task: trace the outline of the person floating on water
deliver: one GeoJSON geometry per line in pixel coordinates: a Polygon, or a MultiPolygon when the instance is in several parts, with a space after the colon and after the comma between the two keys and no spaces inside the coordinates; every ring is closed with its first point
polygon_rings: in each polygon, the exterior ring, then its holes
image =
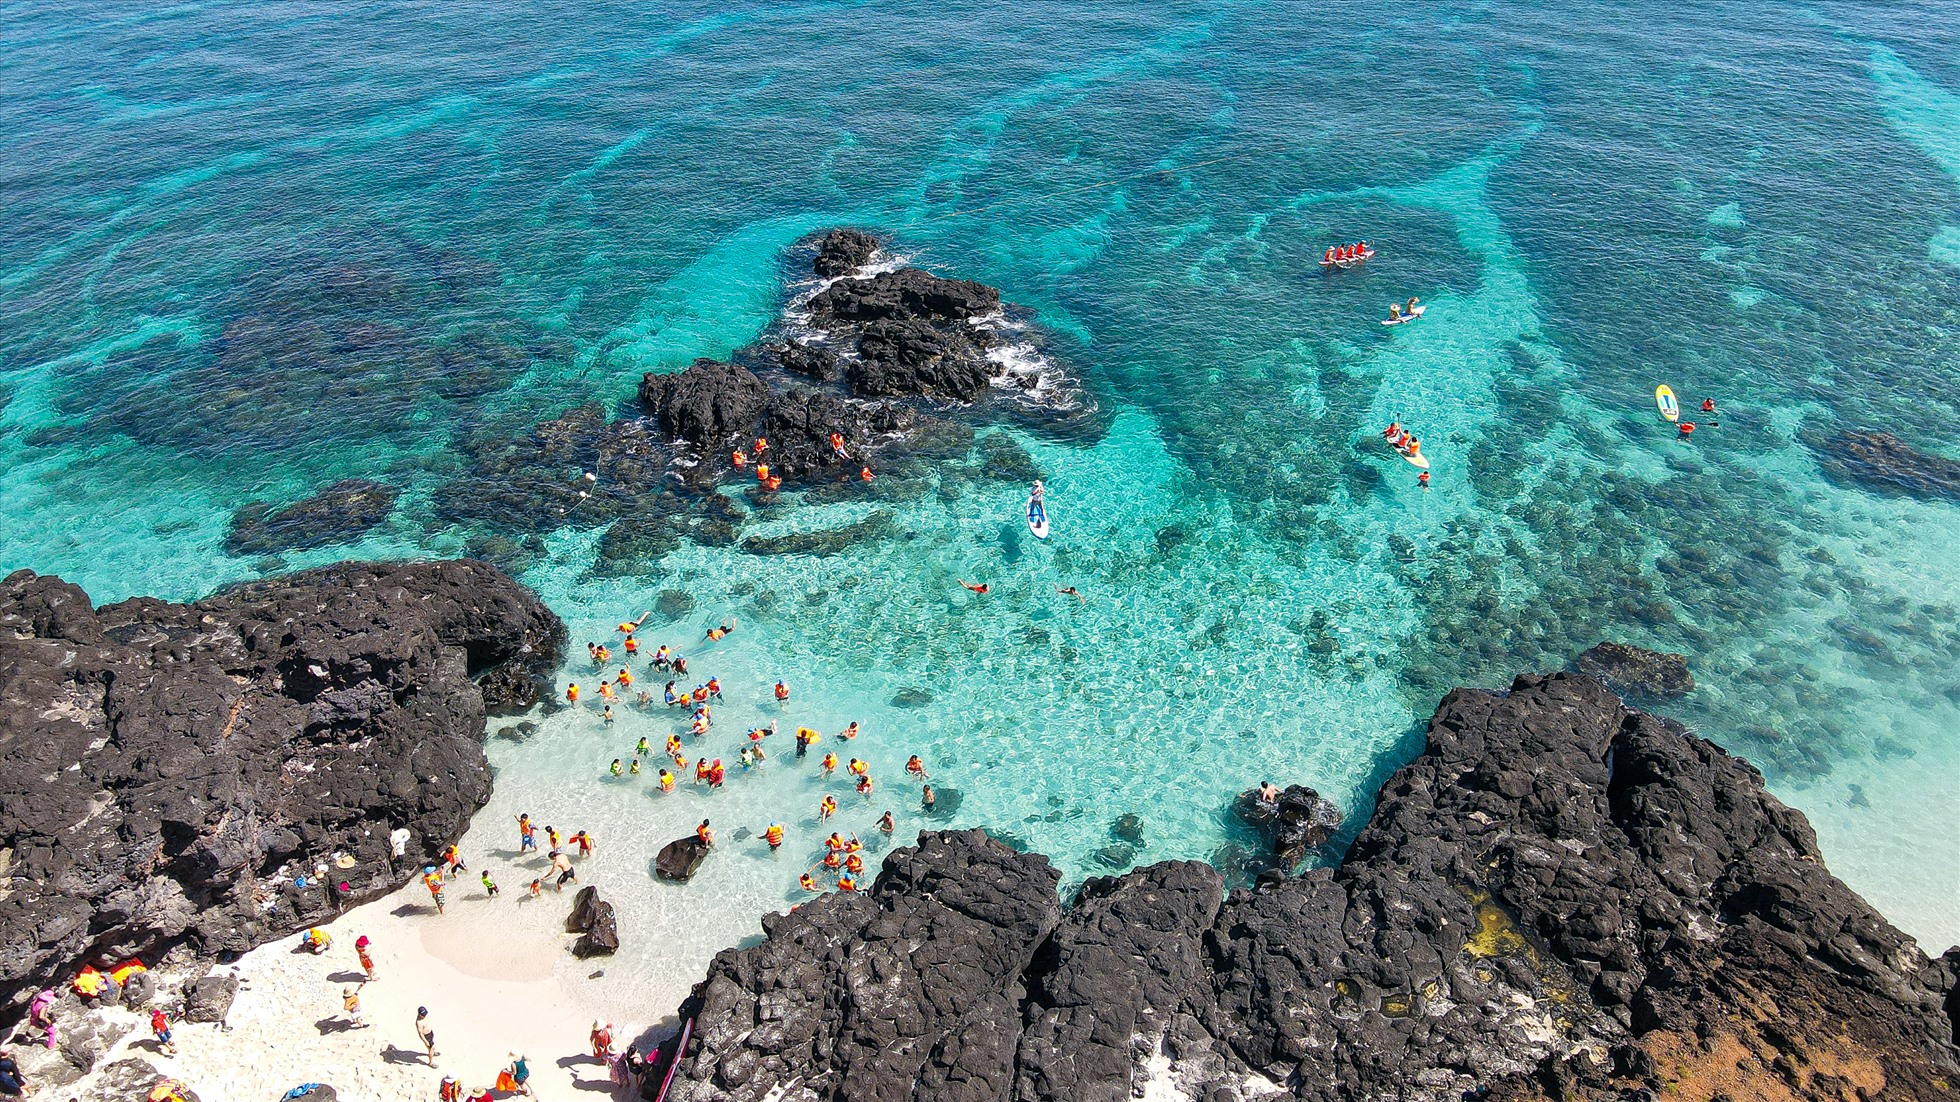
{"type": "Polygon", "coordinates": [[[1430,472],[1426,470],[1419,472],[1417,481],[1421,489],[1426,490],[1430,488],[1430,472]]]}
{"type": "Polygon", "coordinates": [[[989,591],[989,585],[985,583],[977,584],[969,583],[963,579],[959,579],[959,584],[968,590],[981,595],[986,595],[989,591]]]}
{"type": "Polygon", "coordinates": [[[790,696],[790,691],[785,681],[781,680],[775,683],[774,690],[775,699],[780,703],[787,702],[790,696]]]}
{"type": "Polygon", "coordinates": [[[1700,407],[1702,412],[1706,414],[1715,414],[1717,410],[1715,401],[1711,396],[1703,399],[1700,407]]]}
{"type": "Polygon", "coordinates": [[[1678,432],[1677,439],[1685,441],[1690,438],[1696,427],[1695,423],[1687,421],[1683,421],[1678,423],[1678,432]]]}
{"type": "Polygon", "coordinates": [[[651,615],[651,610],[643,612],[636,620],[622,622],[616,627],[618,632],[629,637],[638,630],[651,615]]]}

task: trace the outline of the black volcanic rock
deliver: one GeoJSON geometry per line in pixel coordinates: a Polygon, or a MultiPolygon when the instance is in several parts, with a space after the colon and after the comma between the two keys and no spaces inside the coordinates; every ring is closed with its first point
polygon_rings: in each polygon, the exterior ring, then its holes
{"type": "Polygon", "coordinates": [[[709,846],[694,835],[689,835],[666,844],[656,855],[655,870],[659,877],[683,882],[691,878],[709,852],[709,846]]]}
{"type": "Polygon", "coordinates": [[[616,917],[611,904],[599,898],[596,887],[587,886],[578,892],[566,923],[566,932],[583,934],[574,944],[572,950],[574,956],[582,960],[597,955],[610,955],[618,951],[619,945],[616,917]]]}
{"type": "Polygon", "coordinates": [[[838,375],[836,354],[825,349],[802,342],[787,342],[773,348],[778,363],[787,371],[819,380],[832,380],[838,375]]]}
{"type": "Polygon", "coordinates": [[[548,678],[566,641],[563,624],[530,593],[487,562],[344,564],[235,588],[190,605],[139,598],[96,609],[75,585],[20,570],[0,584],[0,852],[10,853],[9,888],[0,898],[0,1006],[10,1006],[72,967],[100,956],[152,958],[180,942],[207,953],[247,949],[390,890],[460,834],[491,788],[482,748],[485,705],[474,678],[510,671],[548,678]],[[350,887],[337,901],[314,879],[314,863],[337,853],[353,855],[355,866],[331,872],[350,887]],[[397,827],[410,831],[406,859],[391,863],[388,837],[397,827]]]}
{"type": "Polygon", "coordinates": [[[867,263],[878,249],[878,240],[870,234],[854,229],[843,228],[829,231],[819,242],[813,264],[814,273],[827,277],[847,275],[867,263]]]}
{"type": "Polygon", "coordinates": [[[1668,722],[1631,709],[1591,677],[1521,676],[1507,693],[1457,689],[1437,709],[1423,753],[1391,778],[1342,864],[1227,895],[1208,866],[1170,862],[1087,882],[1071,911],[1058,911],[1053,868],[975,832],[921,835],[918,847],[893,852],[869,893],[832,895],[764,920],[764,943],[721,953],[681,1012],[695,1021],[696,1046],[680,1060],[674,1100],[962,1099],[1118,1102],[1156,1091],[1215,1102],[1274,1097],[1458,1102],[1462,1099],[1943,1099],[1960,1079],[1952,1019],[1960,951],[1934,962],[1827,871],[1804,818],[1766,793],[1755,770],[1668,722]]]}
{"type": "Polygon", "coordinates": [[[912,267],[868,277],[841,279],[811,298],[812,315],[821,324],[886,320],[964,321],[990,314],[1000,309],[999,290],[974,281],[943,278],[912,267]]]}
{"type": "Polygon", "coordinates": [[[1960,501],[1960,463],[1950,459],[1917,451],[1895,435],[1880,431],[1854,430],[1834,435],[1824,442],[1818,454],[1825,472],[1877,490],[1960,501]]]}
{"type": "Polygon", "coordinates": [[[922,396],[971,401],[987,389],[991,368],[976,340],[977,332],[910,319],[874,321],[862,327],[858,342],[858,357],[848,365],[846,376],[853,393],[862,396],[922,396]]]}
{"type": "Polygon", "coordinates": [[[1311,851],[1325,844],[1340,826],[1342,817],[1338,808],[1307,786],[1291,785],[1283,790],[1277,802],[1275,821],[1274,856],[1280,870],[1289,872],[1298,867],[1311,851]]]}
{"type": "Polygon", "coordinates": [[[357,478],[333,483],[308,498],[277,510],[269,502],[249,502],[236,510],[224,548],[233,555],[260,555],[314,548],[352,541],[385,519],[392,509],[399,491],[389,486],[357,478]]]}
{"type": "Polygon", "coordinates": [[[921,419],[912,411],[894,403],[871,403],[800,387],[770,396],[759,434],[769,441],[769,450],[765,457],[773,469],[787,478],[806,477],[832,468],[854,473],[866,457],[866,449],[873,439],[888,439],[908,431],[921,419]],[[834,431],[844,438],[846,458],[838,455],[828,438],[834,431]]]}
{"type": "Polygon", "coordinates": [[[734,364],[700,358],[683,371],[671,374],[645,373],[639,391],[640,401],[665,432],[699,446],[714,446],[749,431],[762,412],[769,391],[763,382],[747,369],[734,364]]]}
{"type": "Polygon", "coordinates": [[[1577,665],[1580,672],[1597,679],[1619,692],[1649,696],[1682,696],[1695,688],[1685,655],[1652,651],[1626,644],[1608,641],[1594,646],[1579,655],[1577,665]]]}

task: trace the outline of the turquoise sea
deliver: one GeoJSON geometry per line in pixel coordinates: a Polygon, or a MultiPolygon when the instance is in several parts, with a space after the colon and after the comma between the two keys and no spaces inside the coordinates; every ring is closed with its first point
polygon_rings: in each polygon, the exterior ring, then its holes
{"type": "Polygon", "coordinates": [[[467,843],[502,865],[515,812],[599,836],[598,871],[644,959],[613,965],[605,982],[682,991],[711,951],[754,934],[817,850],[816,800],[835,791],[850,830],[895,807],[903,838],[923,823],[899,766],[914,752],[959,799],[936,822],[989,826],[1054,856],[1070,879],[1245,843],[1225,807],[1259,779],[1312,784],[1360,818],[1444,691],[1560,666],[1603,637],[1688,653],[1700,687],[1664,709],[1755,764],[1815,824],[1833,869],[1935,953],[1960,937],[1960,505],[1868,491],[1824,477],[1815,449],[1845,428],[1888,428],[1929,452],[1960,456],[1960,22],[1942,5],[891,2],[743,4],[3,3],[0,21],[0,566],[63,574],[104,602],[140,593],[190,599],[233,581],[353,556],[432,556],[501,548],[574,628],[566,680],[593,679],[581,645],[674,592],[641,639],[676,643],[729,690],[706,748],[731,766],[726,790],[658,797],[649,778],[605,779],[606,762],[675,728],[672,713],[557,711],[528,742],[490,741],[499,790],[467,843]],[[978,450],[889,501],[832,493],[752,512],[744,535],[841,527],[890,509],[891,531],[820,559],[686,543],[623,574],[593,570],[603,528],[572,518],[528,546],[444,493],[497,440],[589,401],[629,418],[640,373],[728,355],[773,331],[804,276],[809,234],[847,223],[877,230],[911,263],[993,284],[1031,313],[1045,361],[1079,381],[1094,412],[1061,431],[1038,419],[993,418],[1046,472],[1056,535],[1037,545],[1020,522],[1021,485],[977,476],[978,450]],[[403,489],[393,516],[358,542],[269,558],[225,553],[232,510],[361,476],[403,489]],[[870,805],[781,748],[754,774],[734,767],[739,731],[775,718],[873,763],[880,790],[870,805]],[[724,846],[686,888],[651,879],[651,852],[712,815],[724,846]],[[1721,420],[1682,444],[1652,411],[1655,384],[1721,401],[1721,420]],[[1429,492],[1373,436],[1393,416],[1414,425],[1436,467],[1429,492]],[[1314,264],[1325,245],[1366,238],[1382,253],[1365,269],[1325,278],[1314,264]],[[1374,321],[1413,293],[1430,305],[1422,323],[1387,331],[1374,321]],[[1143,845],[1111,853],[1113,819],[1141,816],[1143,845]],[[779,856],[743,835],[775,819],[792,831],[779,856]],[[739,631],[703,647],[703,629],[733,615],[739,631]]]}

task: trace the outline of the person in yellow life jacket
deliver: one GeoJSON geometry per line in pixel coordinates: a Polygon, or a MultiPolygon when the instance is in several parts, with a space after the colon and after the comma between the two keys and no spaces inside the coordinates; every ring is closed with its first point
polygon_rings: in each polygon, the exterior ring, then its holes
{"type": "Polygon", "coordinates": [[[837,805],[834,797],[826,795],[820,803],[819,812],[820,821],[828,820],[837,810],[837,805]]]}
{"type": "Polygon", "coordinates": [[[580,688],[578,684],[572,682],[566,690],[566,697],[569,704],[577,704],[580,694],[580,688]]]}
{"type": "Polygon", "coordinates": [[[666,752],[671,756],[680,754],[682,749],[682,743],[679,735],[670,734],[665,745],[666,752]]]}
{"type": "Polygon", "coordinates": [[[707,782],[711,769],[710,760],[704,756],[696,762],[696,784],[707,782]]]}
{"type": "Polygon", "coordinates": [[[840,833],[834,832],[825,841],[827,849],[831,851],[839,851],[844,848],[845,842],[840,833]]]}
{"type": "Polygon", "coordinates": [[[764,832],[764,837],[766,842],[772,850],[779,849],[783,842],[785,832],[783,825],[779,823],[771,823],[764,832]]]}
{"type": "Polygon", "coordinates": [[[854,835],[845,844],[842,848],[845,853],[855,853],[861,851],[863,847],[862,842],[854,835]]]}
{"type": "Polygon", "coordinates": [[[659,778],[659,787],[662,792],[673,792],[677,780],[671,772],[664,768],[660,771],[659,778]]]}
{"type": "Polygon", "coordinates": [[[599,665],[603,665],[607,663],[611,656],[609,649],[603,645],[599,645],[596,649],[595,655],[596,661],[599,665]]]}
{"type": "Polygon", "coordinates": [[[838,888],[843,891],[854,892],[858,889],[858,884],[856,879],[850,875],[840,876],[838,883],[838,888]]]}
{"type": "Polygon", "coordinates": [[[822,771],[825,776],[833,774],[838,764],[834,752],[830,752],[825,754],[821,762],[822,771]]]}
{"type": "Polygon", "coordinates": [[[309,951],[317,955],[327,952],[331,947],[332,942],[331,937],[327,932],[317,927],[309,929],[303,936],[302,941],[309,951]]]}
{"type": "Polygon", "coordinates": [[[605,701],[610,702],[614,699],[614,691],[611,681],[602,681],[599,686],[599,693],[605,701]]]}
{"type": "Polygon", "coordinates": [[[853,853],[845,860],[845,867],[850,873],[855,874],[861,873],[863,869],[863,860],[860,854],[853,853]]]}
{"type": "Polygon", "coordinates": [[[848,763],[848,772],[852,775],[861,777],[868,775],[868,763],[854,757],[848,763]]]}
{"type": "Polygon", "coordinates": [[[813,876],[810,873],[806,872],[799,877],[799,886],[805,891],[813,893],[821,891],[813,876]]]}

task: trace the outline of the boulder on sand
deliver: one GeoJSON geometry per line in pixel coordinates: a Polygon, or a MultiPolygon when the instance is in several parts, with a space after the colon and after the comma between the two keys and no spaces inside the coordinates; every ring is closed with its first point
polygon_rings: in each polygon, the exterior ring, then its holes
{"type": "Polygon", "coordinates": [[[660,850],[655,859],[655,871],[661,878],[685,882],[692,877],[707,854],[709,846],[697,836],[690,835],[669,843],[660,850]]]}
{"type": "Polygon", "coordinates": [[[611,905],[599,898],[596,888],[587,886],[579,891],[566,922],[566,932],[584,934],[573,946],[573,956],[583,959],[596,955],[609,955],[617,951],[619,943],[615,914],[611,905]]]}
{"type": "Polygon", "coordinates": [[[1579,656],[1577,665],[1580,672],[1603,682],[1620,692],[1650,696],[1678,696],[1693,691],[1695,684],[1683,654],[1658,652],[1626,644],[1607,641],[1588,649],[1579,656]]]}

